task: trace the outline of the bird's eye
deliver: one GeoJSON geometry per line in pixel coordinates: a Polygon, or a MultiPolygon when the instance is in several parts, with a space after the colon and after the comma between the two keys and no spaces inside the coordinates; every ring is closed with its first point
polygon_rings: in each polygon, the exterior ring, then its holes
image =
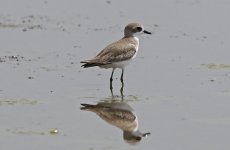
{"type": "Polygon", "coordinates": [[[142,31],[142,27],[138,27],[136,28],[138,32],[141,32],[142,31]]]}

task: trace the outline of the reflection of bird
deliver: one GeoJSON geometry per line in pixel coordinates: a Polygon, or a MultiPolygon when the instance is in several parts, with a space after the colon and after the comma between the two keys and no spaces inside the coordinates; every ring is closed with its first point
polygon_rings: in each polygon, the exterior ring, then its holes
{"type": "Polygon", "coordinates": [[[134,111],[127,103],[121,102],[112,102],[108,103],[104,102],[103,103],[99,103],[95,105],[87,104],[80,104],[84,107],[81,107],[81,110],[85,110],[93,112],[97,114],[101,118],[110,124],[115,126],[123,130],[123,138],[129,143],[135,143],[139,141],[144,137],[150,134],[151,133],[141,133],[138,129],[138,120],[136,115],[134,111]]]}
{"type": "Polygon", "coordinates": [[[125,66],[129,64],[133,58],[134,59],[136,57],[139,46],[139,40],[137,36],[138,35],[142,33],[149,34],[151,34],[151,32],[145,31],[143,25],[142,25],[138,23],[130,23],[125,27],[124,32],[124,37],[121,39],[115,42],[110,44],[106,47],[97,55],[93,59],[82,61],[80,62],[85,64],[82,65],[84,68],[97,66],[101,68],[112,68],[112,73],[110,79],[110,88],[112,88],[112,84],[114,69],[118,68],[122,69],[122,73],[120,79],[123,84],[123,78],[124,70],[125,66]]]}

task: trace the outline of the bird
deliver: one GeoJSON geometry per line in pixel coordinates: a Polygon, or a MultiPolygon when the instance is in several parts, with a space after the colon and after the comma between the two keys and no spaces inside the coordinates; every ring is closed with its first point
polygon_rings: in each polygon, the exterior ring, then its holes
{"type": "Polygon", "coordinates": [[[124,36],[119,40],[112,43],[107,46],[97,54],[94,58],[87,60],[86,60],[79,62],[84,64],[81,67],[85,68],[99,66],[97,67],[108,69],[108,68],[112,68],[112,72],[110,78],[110,89],[112,89],[113,75],[116,68],[118,68],[122,70],[121,77],[120,75],[120,80],[122,83],[122,91],[123,89],[123,84],[124,84],[123,80],[124,70],[127,65],[136,57],[138,51],[139,45],[139,40],[138,36],[144,33],[147,34],[152,34],[152,33],[144,29],[143,25],[139,23],[130,23],[125,26],[124,31],[124,36]]]}

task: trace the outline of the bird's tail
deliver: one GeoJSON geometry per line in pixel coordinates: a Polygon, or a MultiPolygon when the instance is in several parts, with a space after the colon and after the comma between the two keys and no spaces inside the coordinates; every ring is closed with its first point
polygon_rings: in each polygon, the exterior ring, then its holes
{"type": "Polygon", "coordinates": [[[99,59],[93,59],[91,60],[82,61],[79,63],[83,63],[83,65],[81,67],[85,68],[99,66],[105,65],[108,63],[102,63],[97,60],[99,59]]]}
{"type": "Polygon", "coordinates": [[[87,62],[83,61],[79,63],[83,63],[85,64],[81,65],[81,67],[85,68],[92,67],[99,66],[103,65],[99,63],[87,62]]]}
{"type": "Polygon", "coordinates": [[[88,104],[80,104],[83,106],[79,109],[84,110],[90,110],[96,107],[96,105],[88,104]]]}
{"type": "Polygon", "coordinates": [[[110,108],[111,107],[101,105],[97,105],[87,104],[80,104],[83,106],[79,109],[84,110],[92,111],[98,109],[110,108]]]}

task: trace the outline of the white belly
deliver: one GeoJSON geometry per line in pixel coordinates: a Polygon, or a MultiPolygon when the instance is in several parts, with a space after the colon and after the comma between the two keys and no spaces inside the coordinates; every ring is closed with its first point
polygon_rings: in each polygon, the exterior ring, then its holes
{"type": "Polygon", "coordinates": [[[131,59],[129,60],[123,61],[114,63],[112,64],[114,67],[115,68],[123,68],[127,65],[133,60],[131,59]]]}
{"type": "Polygon", "coordinates": [[[107,68],[105,69],[110,68],[121,68],[121,69],[125,67],[127,65],[133,60],[131,59],[129,60],[117,62],[115,62],[111,64],[100,66],[100,68],[107,68]]]}

